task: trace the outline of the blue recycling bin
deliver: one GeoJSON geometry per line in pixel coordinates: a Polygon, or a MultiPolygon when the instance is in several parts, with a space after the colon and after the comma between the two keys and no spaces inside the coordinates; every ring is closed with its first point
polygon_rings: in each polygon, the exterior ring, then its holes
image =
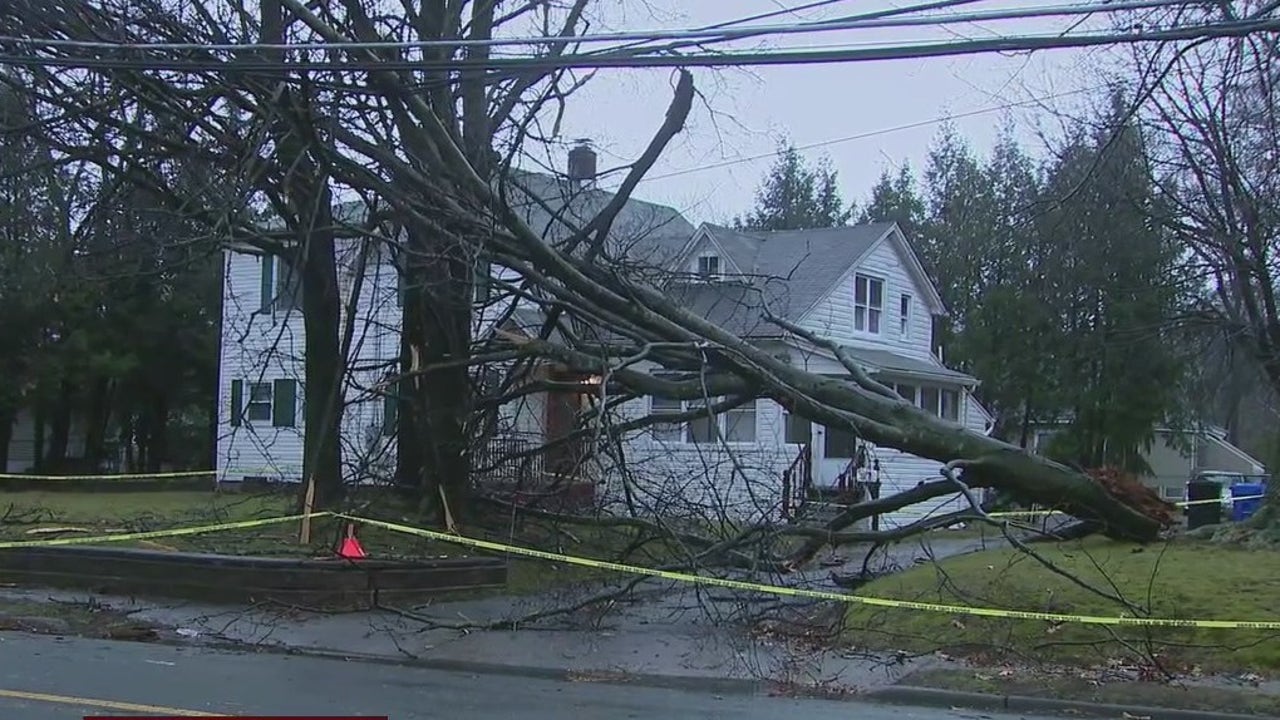
{"type": "Polygon", "coordinates": [[[1230,486],[1230,492],[1232,500],[1232,521],[1239,522],[1245,520],[1255,514],[1264,502],[1263,496],[1266,492],[1266,486],[1262,483],[1235,483],[1230,486]]]}

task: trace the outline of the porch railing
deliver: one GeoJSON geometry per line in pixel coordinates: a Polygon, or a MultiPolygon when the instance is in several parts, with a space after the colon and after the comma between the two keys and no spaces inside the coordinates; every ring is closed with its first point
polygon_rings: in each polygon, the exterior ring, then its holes
{"type": "Polygon", "coordinates": [[[809,443],[801,446],[797,456],[782,474],[782,515],[784,520],[793,520],[801,508],[807,500],[813,482],[812,469],[812,453],[809,443]]]}

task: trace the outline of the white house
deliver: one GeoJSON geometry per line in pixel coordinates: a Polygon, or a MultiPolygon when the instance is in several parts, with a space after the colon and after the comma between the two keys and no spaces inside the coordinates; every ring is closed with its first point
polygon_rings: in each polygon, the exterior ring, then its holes
{"type": "MultiPolygon", "coordinates": [[[[929,412],[981,432],[990,432],[991,417],[972,396],[975,379],[946,368],[931,349],[931,322],[946,309],[899,228],[891,223],[806,231],[742,232],[706,224],[695,228],[671,208],[632,199],[612,227],[613,248],[663,271],[652,275],[670,297],[747,340],[815,373],[848,376],[833,356],[763,320],[764,308],[844,346],[874,375],[929,412]]],[[[738,518],[788,515],[824,490],[879,488],[883,495],[938,476],[939,464],[866,443],[841,430],[810,426],[769,400],[759,400],[715,418],[649,428],[626,435],[620,447],[566,446],[523,468],[537,475],[569,476],[600,511],[624,504],[653,512],[706,516],[709,511],[738,518]]],[[[302,480],[303,333],[291,273],[277,260],[244,247],[226,251],[217,469],[224,483],[254,478],[295,482],[302,480]]],[[[394,374],[398,367],[400,314],[396,260],[386,251],[369,251],[357,302],[343,409],[344,478],[358,483],[391,476],[395,461],[392,405],[371,389],[394,374]]],[[[532,227],[558,238],[607,203],[612,195],[594,187],[594,156],[580,147],[571,154],[569,180],[522,174],[522,185],[539,198],[521,208],[532,227]]],[[[534,393],[505,408],[499,433],[476,451],[481,459],[563,437],[597,392],[590,379],[579,376],[581,392],[534,393]]],[[[624,403],[611,412],[611,421],[684,409],[658,397],[624,403]]],[[[352,241],[339,250],[344,304],[355,286],[355,257],[368,245],[352,241]]],[[[895,513],[891,524],[952,508],[958,497],[895,513]]],[[[516,332],[539,325],[538,313],[521,307],[505,327],[516,332]]],[[[492,331],[495,309],[477,312],[476,333],[492,331]]],[[[353,206],[343,206],[339,214],[358,214],[353,206]]]]}

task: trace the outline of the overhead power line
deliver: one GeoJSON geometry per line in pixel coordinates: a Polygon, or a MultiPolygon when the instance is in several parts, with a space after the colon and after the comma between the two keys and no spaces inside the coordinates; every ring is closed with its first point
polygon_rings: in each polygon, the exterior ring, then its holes
{"type": "MultiPolygon", "coordinates": [[[[36,38],[0,35],[0,42],[29,46],[91,50],[205,52],[325,51],[451,49],[457,48],[555,45],[568,42],[578,45],[632,41],[652,42],[662,40],[712,40],[719,43],[761,35],[781,36],[840,31],[940,25],[1012,19],[1027,19],[1087,15],[1164,7],[1187,4],[1186,0],[1101,0],[1097,2],[1041,6],[920,16],[915,8],[872,13],[819,21],[753,26],[729,30],[719,27],[672,30],[643,30],[570,36],[547,35],[500,38],[470,39],[464,38],[409,41],[359,41],[280,43],[195,43],[155,42],[133,43],[52,38],[36,38]],[[903,10],[911,15],[905,17],[890,17],[904,14],[903,10]]],[[[927,7],[953,5],[954,2],[930,3],[927,7]]]]}
{"type": "Polygon", "coordinates": [[[583,68],[736,67],[840,63],[997,53],[1233,37],[1280,31],[1280,18],[1210,23],[1157,30],[1080,34],[1024,35],[959,41],[911,43],[866,47],[813,50],[638,55],[630,53],[569,54],[549,56],[504,57],[411,61],[398,60],[265,62],[254,60],[206,61],[20,55],[9,53],[0,55],[0,62],[32,66],[208,72],[368,71],[409,70],[434,71],[465,70],[545,70],[583,68]]]}
{"type": "MultiPolygon", "coordinates": [[[[1100,88],[1091,87],[1047,95],[1022,101],[1007,103],[941,117],[932,118],[826,140],[793,146],[798,151],[820,148],[938,124],[951,120],[965,119],[1082,94],[1095,91],[1100,88]]],[[[767,159],[781,155],[786,150],[775,150],[750,156],[721,161],[660,174],[648,175],[640,182],[655,181],[767,159]]]]}

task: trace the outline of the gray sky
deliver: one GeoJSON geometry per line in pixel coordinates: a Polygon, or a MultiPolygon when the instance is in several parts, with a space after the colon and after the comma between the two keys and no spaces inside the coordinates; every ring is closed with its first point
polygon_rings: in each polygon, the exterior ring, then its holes
{"type": "MultiPolygon", "coordinates": [[[[751,207],[755,189],[772,158],[707,167],[772,152],[783,132],[798,146],[866,134],[872,135],[804,152],[811,160],[827,153],[838,172],[845,198],[861,201],[882,171],[906,161],[919,172],[942,118],[1063,93],[1047,103],[1061,107],[1076,107],[1089,96],[1078,90],[1100,85],[1097,65],[1125,50],[1073,49],[1014,55],[986,55],[861,63],[693,71],[701,95],[687,127],[636,192],[637,197],[674,205],[692,221],[725,221],[751,207]],[[895,127],[923,122],[923,127],[891,131],[895,127]]],[[[602,172],[637,157],[663,119],[675,80],[671,69],[603,70],[567,106],[560,135],[566,142],[583,136],[596,142],[602,172]]],[[[625,29],[692,28],[803,3],[798,0],[621,0],[609,27],[595,26],[593,32],[625,29]]],[[[820,34],[770,41],[769,48],[912,40],[946,40],[1065,31],[1074,20],[1068,19],[989,22],[953,27],[896,28],[820,34]]],[[[1034,106],[958,119],[955,125],[983,153],[995,137],[1003,115],[1017,120],[1020,137],[1035,145],[1037,123],[1053,126],[1053,117],[1034,106]]],[[[822,19],[904,5],[917,0],[850,0],[824,10],[767,20],[771,23],[822,19]]],[[[1024,1],[978,3],[968,9],[1028,7],[1024,1]]],[[[1035,4],[1061,4],[1054,0],[1038,0],[1035,4]]],[[[554,160],[563,165],[564,147],[554,160]]]]}

